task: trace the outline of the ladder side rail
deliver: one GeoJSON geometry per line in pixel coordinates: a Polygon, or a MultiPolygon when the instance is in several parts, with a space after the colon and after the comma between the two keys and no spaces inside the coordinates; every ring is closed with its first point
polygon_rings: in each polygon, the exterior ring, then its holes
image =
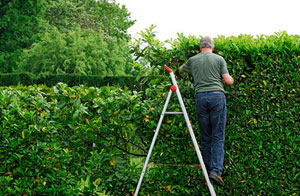
{"type": "Polygon", "coordinates": [[[151,156],[153,148],[155,144],[159,131],[161,125],[164,117],[164,115],[166,112],[167,107],[172,93],[172,91],[170,90],[167,97],[164,107],[159,120],[158,125],[155,132],[150,148],[148,152],[146,160],[144,164],[142,172],[138,183],[134,196],[137,196],[142,182],[144,176],[146,172],[147,166],[151,156]]]}

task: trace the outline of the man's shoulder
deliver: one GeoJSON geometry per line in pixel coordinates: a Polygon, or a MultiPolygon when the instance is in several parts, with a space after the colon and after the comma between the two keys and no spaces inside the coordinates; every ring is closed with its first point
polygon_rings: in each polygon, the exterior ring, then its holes
{"type": "Polygon", "coordinates": [[[195,59],[201,57],[201,53],[199,53],[189,58],[190,59],[195,59]]]}
{"type": "Polygon", "coordinates": [[[215,53],[203,53],[201,52],[189,58],[189,60],[197,60],[205,57],[206,56],[210,56],[210,58],[217,59],[219,61],[225,61],[225,60],[222,56],[215,53]]]}
{"type": "Polygon", "coordinates": [[[213,56],[220,59],[225,59],[220,55],[215,53],[211,53],[212,55],[213,56]]]}
{"type": "Polygon", "coordinates": [[[192,58],[190,59],[202,57],[203,56],[208,55],[218,58],[224,58],[220,55],[215,53],[205,53],[201,52],[197,54],[189,58],[192,58]]]}
{"type": "Polygon", "coordinates": [[[226,63],[226,62],[223,56],[213,53],[212,52],[212,57],[216,59],[219,63],[223,64],[226,63]]]}

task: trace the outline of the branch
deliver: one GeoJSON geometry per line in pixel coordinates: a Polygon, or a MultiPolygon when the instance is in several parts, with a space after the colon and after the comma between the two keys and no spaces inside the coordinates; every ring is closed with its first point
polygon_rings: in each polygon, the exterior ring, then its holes
{"type": "MultiPolygon", "coordinates": [[[[101,137],[103,139],[108,142],[111,142],[108,139],[103,136],[99,134],[99,130],[93,127],[89,124],[87,123],[87,119],[80,115],[80,118],[92,129],[97,133],[97,136],[101,137]]],[[[144,154],[140,154],[132,153],[114,144],[115,145],[111,145],[126,153],[131,155],[143,157],[144,157],[148,156],[144,154]]],[[[136,145],[138,147],[141,149],[142,149],[142,148],[136,145]]],[[[144,148],[143,151],[145,151],[144,148]]]]}
{"type": "Polygon", "coordinates": [[[145,149],[140,146],[136,144],[131,142],[131,141],[126,138],[122,137],[118,137],[117,135],[117,137],[122,139],[127,142],[133,145],[139,149],[145,152],[147,152],[146,149],[145,149]]]}
{"type": "Polygon", "coordinates": [[[121,148],[116,145],[112,145],[114,146],[120,150],[121,150],[126,153],[132,155],[136,156],[145,157],[148,155],[144,154],[140,154],[132,153],[126,150],[121,148]]]}
{"type": "Polygon", "coordinates": [[[147,146],[147,145],[142,137],[140,137],[140,139],[142,143],[146,148],[147,146]]]}

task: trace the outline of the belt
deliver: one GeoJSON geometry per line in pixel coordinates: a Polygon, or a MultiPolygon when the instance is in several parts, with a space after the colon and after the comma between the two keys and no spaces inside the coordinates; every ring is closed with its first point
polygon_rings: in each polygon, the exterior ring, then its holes
{"type": "Polygon", "coordinates": [[[199,92],[195,94],[204,93],[224,93],[221,91],[209,91],[207,92],[199,92]]]}

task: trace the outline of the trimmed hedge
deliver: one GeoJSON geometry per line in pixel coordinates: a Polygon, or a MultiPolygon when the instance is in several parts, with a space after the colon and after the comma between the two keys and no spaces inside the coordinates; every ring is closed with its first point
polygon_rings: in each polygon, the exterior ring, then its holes
{"type": "MultiPolygon", "coordinates": [[[[270,36],[261,36],[241,35],[237,37],[228,37],[220,36],[214,39],[215,43],[215,53],[224,57],[227,62],[229,71],[235,80],[235,85],[226,88],[227,92],[228,118],[226,130],[224,176],[226,186],[222,189],[217,189],[217,194],[226,195],[295,195],[299,192],[300,180],[299,159],[300,129],[299,125],[300,91],[299,85],[300,79],[300,35],[289,35],[285,32],[280,32],[270,36]]],[[[190,57],[198,53],[200,39],[193,36],[187,37],[180,35],[178,39],[173,42],[172,49],[167,50],[161,43],[154,42],[152,36],[144,37],[150,46],[145,50],[135,49],[138,58],[147,58],[153,65],[168,64],[174,71],[190,57]]],[[[187,102],[194,99],[193,90],[184,93],[188,107],[194,107],[194,102],[187,102]]],[[[174,162],[182,151],[178,150],[172,159],[168,160],[156,157],[156,162],[174,162]]],[[[194,123],[194,128],[197,127],[194,110],[190,109],[190,115],[194,123]]],[[[191,196],[196,194],[196,188],[191,188],[191,196]]],[[[181,179],[189,180],[187,172],[181,179]]],[[[177,169],[169,170],[168,174],[175,173],[177,169]]],[[[176,148],[172,148],[170,152],[175,152],[176,148]]],[[[167,148],[160,152],[167,152],[167,148]]],[[[183,90],[187,89],[183,84],[183,90]]],[[[188,157],[182,157],[181,161],[188,157]]],[[[174,186],[182,183],[175,183],[174,186]]]]}
{"type": "MultiPolygon", "coordinates": [[[[123,76],[99,76],[93,75],[89,76],[85,75],[67,74],[56,75],[42,74],[38,76],[28,73],[13,73],[9,74],[0,74],[0,86],[23,85],[28,85],[41,84],[45,85],[49,87],[55,86],[57,83],[61,82],[67,84],[70,86],[77,86],[82,85],[99,87],[108,85],[112,86],[113,85],[117,85],[123,87],[128,87],[132,89],[136,89],[145,88],[146,86],[145,80],[151,79],[153,77],[145,77],[123,76]]],[[[160,77],[155,77],[158,78],[160,77]]]]}
{"type": "MultiPolygon", "coordinates": [[[[149,82],[149,87],[143,91],[135,91],[125,88],[104,86],[99,88],[91,87],[69,87],[63,83],[50,88],[40,86],[5,88],[0,92],[0,120],[1,126],[0,169],[0,191],[2,195],[18,195],[22,194],[35,195],[96,195],[104,192],[111,195],[130,195],[135,189],[142,168],[143,156],[147,153],[170,86],[169,76],[149,82]]],[[[217,195],[297,195],[300,187],[300,156],[299,100],[300,96],[300,43],[299,36],[291,36],[283,33],[274,36],[254,38],[246,35],[237,37],[220,37],[215,40],[217,53],[223,56],[228,63],[228,67],[235,80],[235,85],[226,89],[228,116],[226,131],[224,172],[225,188],[215,187],[217,195]]],[[[203,174],[197,165],[198,161],[183,119],[180,115],[165,117],[152,155],[150,164],[141,187],[140,195],[209,195],[208,188],[202,181],[203,174]]],[[[179,80],[178,83],[198,141],[200,144],[200,137],[194,108],[195,102],[192,82],[179,80]]],[[[160,56],[187,54],[192,55],[198,46],[198,39],[181,39],[180,45],[160,56]]],[[[174,95],[167,111],[180,110],[174,95]]],[[[176,63],[170,63],[175,72],[176,63]]]]}

